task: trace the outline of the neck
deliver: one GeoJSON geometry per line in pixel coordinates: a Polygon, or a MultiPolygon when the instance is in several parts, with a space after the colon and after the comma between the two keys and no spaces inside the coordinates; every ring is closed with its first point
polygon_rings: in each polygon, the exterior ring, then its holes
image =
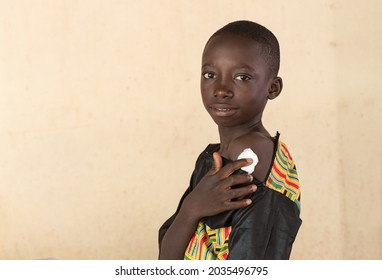
{"type": "Polygon", "coordinates": [[[237,126],[233,127],[225,127],[219,126],[219,130],[220,140],[221,149],[224,150],[229,146],[231,142],[239,137],[240,137],[249,133],[256,132],[262,133],[266,135],[270,135],[269,134],[262,124],[261,120],[259,120],[259,121],[250,125],[237,126]]]}

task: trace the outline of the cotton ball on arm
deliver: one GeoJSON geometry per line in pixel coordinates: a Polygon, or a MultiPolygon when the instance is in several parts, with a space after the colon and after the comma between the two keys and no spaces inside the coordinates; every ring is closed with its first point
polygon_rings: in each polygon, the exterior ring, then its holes
{"type": "Polygon", "coordinates": [[[249,174],[253,173],[258,162],[259,161],[257,155],[249,148],[245,148],[242,153],[238,156],[238,160],[241,159],[251,158],[253,161],[253,163],[251,165],[243,167],[241,169],[249,174]]]}

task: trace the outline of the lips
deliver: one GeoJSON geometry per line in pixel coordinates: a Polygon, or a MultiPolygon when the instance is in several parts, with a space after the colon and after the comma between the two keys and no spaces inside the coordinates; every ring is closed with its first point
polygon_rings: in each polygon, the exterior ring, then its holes
{"type": "Polygon", "coordinates": [[[209,106],[210,110],[211,113],[217,116],[226,117],[235,114],[238,109],[238,108],[228,104],[214,104],[209,106]]]}

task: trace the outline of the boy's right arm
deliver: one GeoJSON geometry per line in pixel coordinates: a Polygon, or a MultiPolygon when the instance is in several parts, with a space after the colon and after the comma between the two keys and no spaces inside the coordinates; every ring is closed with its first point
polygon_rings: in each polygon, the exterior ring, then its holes
{"type": "Polygon", "coordinates": [[[250,159],[241,159],[228,164],[223,167],[222,159],[219,153],[213,153],[214,163],[210,171],[205,175],[194,189],[184,200],[178,214],[162,239],[160,251],[159,259],[184,259],[184,253],[200,219],[207,216],[212,216],[228,210],[238,209],[248,206],[252,202],[250,199],[232,200],[255,192],[257,188],[256,185],[251,185],[233,189],[232,186],[249,183],[253,180],[252,176],[243,174],[232,175],[235,171],[252,163],[250,159]]]}

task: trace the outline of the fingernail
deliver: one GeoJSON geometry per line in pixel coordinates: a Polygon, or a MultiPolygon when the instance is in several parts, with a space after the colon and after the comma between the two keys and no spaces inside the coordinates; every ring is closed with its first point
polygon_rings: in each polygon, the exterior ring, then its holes
{"type": "Polygon", "coordinates": [[[256,185],[252,185],[251,188],[254,193],[257,189],[257,186],[256,185]]]}
{"type": "Polygon", "coordinates": [[[253,180],[253,176],[252,175],[248,175],[248,178],[251,182],[253,180]]]}

